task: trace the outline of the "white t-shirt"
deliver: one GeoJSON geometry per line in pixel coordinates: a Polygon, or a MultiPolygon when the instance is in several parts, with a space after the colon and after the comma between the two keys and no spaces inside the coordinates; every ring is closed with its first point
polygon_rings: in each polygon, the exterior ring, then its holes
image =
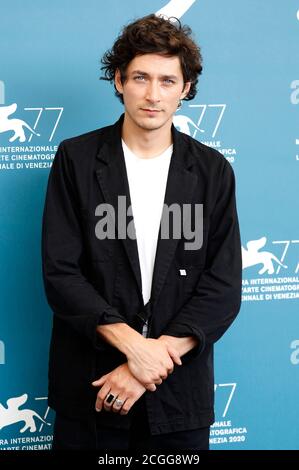
{"type": "Polygon", "coordinates": [[[145,305],[150,298],[154,265],[155,260],[158,236],[162,213],[169,167],[173,148],[173,145],[169,146],[162,154],[152,158],[140,158],[132,152],[122,139],[122,143],[129,185],[133,216],[136,233],[139,259],[142,282],[142,294],[145,305]]]}

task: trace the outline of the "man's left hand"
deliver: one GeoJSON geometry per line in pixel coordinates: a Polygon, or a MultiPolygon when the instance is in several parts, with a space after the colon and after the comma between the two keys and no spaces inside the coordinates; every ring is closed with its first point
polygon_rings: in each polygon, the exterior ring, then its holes
{"type": "Polygon", "coordinates": [[[126,362],[109,373],[103,376],[98,380],[95,381],[91,384],[96,387],[101,387],[97,395],[96,403],[95,405],[96,411],[101,411],[103,408],[107,411],[111,411],[122,415],[126,415],[137,400],[142,396],[146,389],[131,373],[126,362]],[[107,398],[113,394],[113,398],[110,403],[107,402],[107,398]]]}

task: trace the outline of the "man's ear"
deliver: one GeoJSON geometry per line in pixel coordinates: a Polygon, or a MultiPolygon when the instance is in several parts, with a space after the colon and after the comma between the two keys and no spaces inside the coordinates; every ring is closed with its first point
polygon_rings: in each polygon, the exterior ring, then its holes
{"type": "Polygon", "coordinates": [[[187,96],[190,90],[191,86],[191,82],[186,82],[180,98],[181,100],[187,96]]]}
{"type": "Polygon", "coordinates": [[[121,95],[123,92],[123,86],[121,81],[121,77],[120,70],[118,69],[116,69],[114,79],[114,83],[117,90],[121,95]]]}

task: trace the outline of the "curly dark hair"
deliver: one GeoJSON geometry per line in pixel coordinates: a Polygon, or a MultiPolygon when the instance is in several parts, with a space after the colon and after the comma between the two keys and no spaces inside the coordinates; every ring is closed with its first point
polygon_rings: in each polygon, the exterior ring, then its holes
{"type": "MultiPolygon", "coordinates": [[[[192,32],[190,27],[181,25],[180,21],[176,18],[165,19],[165,18],[150,14],[135,21],[125,26],[112,48],[105,53],[101,60],[102,65],[101,70],[104,70],[104,75],[101,79],[114,82],[115,72],[119,68],[122,84],[126,79],[126,71],[129,64],[135,56],[150,53],[154,53],[169,56],[178,56],[180,60],[184,81],[184,83],[191,82],[190,91],[183,100],[193,100],[197,92],[196,86],[198,82],[198,77],[202,71],[202,58],[199,46],[195,43],[191,37],[192,32]]],[[[123,102],[123,96],[115,89],[115,95],[123,102]]]]}

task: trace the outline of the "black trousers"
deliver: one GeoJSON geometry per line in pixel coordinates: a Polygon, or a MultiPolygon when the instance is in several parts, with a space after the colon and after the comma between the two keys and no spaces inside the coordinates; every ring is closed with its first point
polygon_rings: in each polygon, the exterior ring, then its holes
{"type": "Polygon", "coordinates": [[[131,450],[135,452],[150,450],[209,450],[209,436],[210,428],[208,427],[191,430],[179,431],[158,435],[151,435],[149,427],[145,405],[141,402],[135,404],[136,410],[133,414],[130,429],[117,429],[102,425],[98,419],[96,422],[81,421],[73,420],[60,414],[56,414],[52,450],[131,450]]]}

